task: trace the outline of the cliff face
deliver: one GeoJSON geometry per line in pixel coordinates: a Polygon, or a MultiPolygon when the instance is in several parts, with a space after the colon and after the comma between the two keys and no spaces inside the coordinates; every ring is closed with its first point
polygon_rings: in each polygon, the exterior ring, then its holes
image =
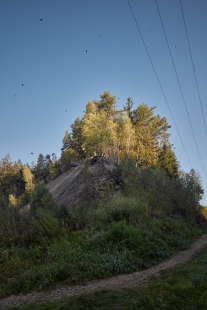
{"type": "Polygon", "coordinates": [[[108,197],[117,196],[121,193],[122,189],[122,179],[120,174],[118,171],[117,166],[105,158],[97,156],[87,161],[82,165],[74,167],[46,185],[51,193],[54,200],[58,203],[70,208],[80,203],[92,200],[98,200],[108,196],[108,197]]]}

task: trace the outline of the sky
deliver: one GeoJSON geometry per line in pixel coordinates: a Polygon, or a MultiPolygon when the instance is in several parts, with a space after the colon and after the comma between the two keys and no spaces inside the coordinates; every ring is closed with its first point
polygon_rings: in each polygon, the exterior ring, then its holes
{"type": "MultiPolygon", "coordinates": [[[[70,131],[70,127],[77,117],[82,118],[87,102],[91,100],[99,100],[101,94],[107,90],[117,97],[117,108],[123,108],[128,97],[132,97],[135,109],[140,103],[146,103],[151,107],[156,106],[155,113],[167,118],[168,123],[173,126],[170,130],[170,141],[174,146],[175,153],[182,169],[187,173],[192,168],[200,173],[203,189],[207,191],[207,129],[207,86],[207,42],[206,38],[207,22],[207,0],[201,0],[35,0],[0,0],[0,114],[0,160],[9,153],[13,161],[21,160],[23,164],[36,162],[39,154],[45,155],[54,153],[59,157],[61,153],[62,140],[66,130],[70,131]],[[187,39],[185,25],[188,35],[187,39]]],[[[201,203],[207,206],[207,192],[201,203]]]]}

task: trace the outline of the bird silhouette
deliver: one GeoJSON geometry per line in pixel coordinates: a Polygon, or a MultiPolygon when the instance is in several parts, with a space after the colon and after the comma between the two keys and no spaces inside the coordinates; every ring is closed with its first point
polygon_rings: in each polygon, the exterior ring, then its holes
{"type": "Polygon", "coordinates": [[[40,21],[44,20],[42,19],[41,17],[40,21]]]}
{"type": "Polygon", "coordinates": [[[30,153],[33,154],[33,152],[30,153]]]}
{"type": "Polygon", "coordinates": [[[24,84],[21,85],[24,86],[24,84]]]}
{"type": "Polygon", "coordinates": [[[67,112],[67,110],[64,111],[67,112]]]}
{"type": "Polygon", "coordinates": [[[87,49],[86,52],[87,54],[87,49]]]}

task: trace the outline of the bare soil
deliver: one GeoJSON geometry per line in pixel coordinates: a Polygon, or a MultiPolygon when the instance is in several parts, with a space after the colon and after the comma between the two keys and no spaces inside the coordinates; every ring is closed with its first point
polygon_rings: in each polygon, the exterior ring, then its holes
{"type": "Polygon", "coordinates": [[[145,285],[149,282],[152,277],[158,277],[161,271],[168,270],[176,267],[189,261],[192,257],[194,255],[201,251],[207,244],[207,233],[198,239],[186,250],[180,252],[174,255],[170,258],[157,265],[145,270],[138,272],[116,276],[108,279],[93,281],[86,282],[85,285],[75,286],[66,286],[58,287],[54,290],[45,292],[35,292],[28,294],[24,294],[16,296],[13,295],[9,297],[0,300],[0,310],[9,309],[13,307],[19,307],[26,304],[34,303],[38,305],[42,304],[46,302],[52,302],[57,301],[64,297],[75,296],[85,293],[91,293],[102,290],[107,289],[116,290],[120,290],[125,288],[140,287],[145,285]]]}

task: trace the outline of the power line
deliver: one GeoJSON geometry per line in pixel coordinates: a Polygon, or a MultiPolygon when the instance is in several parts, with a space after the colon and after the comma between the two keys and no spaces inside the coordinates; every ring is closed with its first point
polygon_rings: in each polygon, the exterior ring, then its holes
{"type": "Polygon", "coordinates": [[[154,72],[161,90],[168,108],[174,123],[175,127],[177,131],[182,144],[189,162],[192,169],[192,164],[190,160],[186,149],[179,131],[172,113],[166,97],[161,84],[158,76],[154,66],[148,50],[141,32],[139,27],[135,16],[132,8],[130,4],[129,0],[127,0],[128,3],[133,17],[138,30],[143,43],[148,56],[152,66],[154,72]]]}
{"type": "Polygon", "coordinates": [[[159,15],[163,30],[167,44],[169,51],[173,66],[177,80],[180,90],[183,101],[187,115],[190,126],[193,136],[194,140],[197,150],[201,163],[202,167],[206,180],[207,180],[207,179],[203,164],[199,150],[198,146],[194,132],[190,118],[187,108],[183,93],[180,82],[178,76],[174,61],[172,55],[171,51],[167,37],[163,22],[161,16],[158,5],[157,0],[155,0],[155,1],[159,15]]]}
{"type": "Polygon", "coordinates": [[[180,0],[180,4],[182,13],[183,20],[185,28],[186,35],[189,49],[190,54],[191,58],[192,65],[195,79],[196,83],[197,90],[200,104],[201,109],[204,123],[206,133],[207,135],[207,128],[204,116],[203,108],[202,104],[199,90],[198,85],[195,69],[192,55],[189,39],[187,29],[183,11],[182,4],[181,0],[180,0]]]}

